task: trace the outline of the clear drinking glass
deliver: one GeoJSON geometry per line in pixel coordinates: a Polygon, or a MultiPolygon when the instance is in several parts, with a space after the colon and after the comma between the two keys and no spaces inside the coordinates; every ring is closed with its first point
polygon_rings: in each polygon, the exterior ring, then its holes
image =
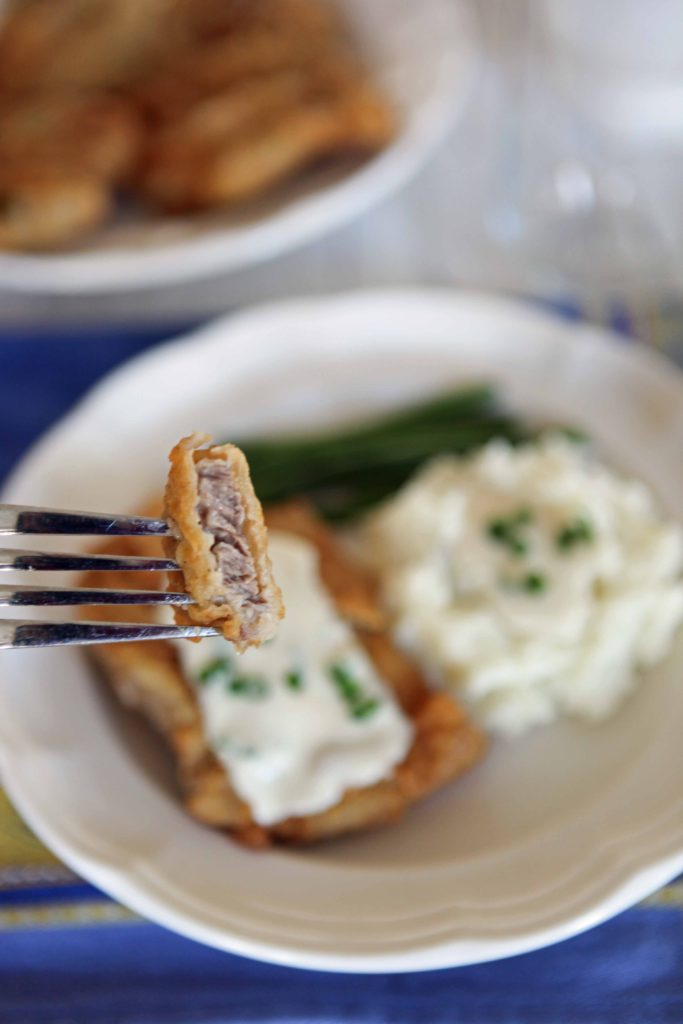
{"type": "Polygon", "coordinates": [[[488,225],[499,244],[523,248],[550,286],[583,292],[664,291],[679,290],[683,274],[683,0],[515,0],[504,12],[516,35],[515,56],[508,63],[509,92],[506,121],[501,128],[501,155],[488,225]]]}

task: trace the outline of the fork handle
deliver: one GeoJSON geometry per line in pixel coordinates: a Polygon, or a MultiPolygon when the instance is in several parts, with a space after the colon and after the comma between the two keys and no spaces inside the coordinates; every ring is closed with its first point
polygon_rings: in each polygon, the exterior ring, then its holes
{"type": "Polygon", "coordinates": [[[168,524],[163,520],[140,516],[118,516],[102,513],[55,510],[21,505],[0,504],[0,535],[51,534],[125,536],[163,536],[169,533],[168,524]]]}

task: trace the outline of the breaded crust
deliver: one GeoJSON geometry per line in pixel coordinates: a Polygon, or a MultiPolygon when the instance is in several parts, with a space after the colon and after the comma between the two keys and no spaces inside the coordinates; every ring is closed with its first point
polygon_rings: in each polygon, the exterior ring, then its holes
{"type": "Polygon", "coordinates": [[[395,131],[394,118],[385,102],[368,83],[325,93],[316,89],[311,75],[286,78],[281,71],[279,95],[271,98],[271,80],[248,83],[239,96],[233,88],[192,109],[190,114],[167,130],[151,137],[136,181],[142,195],[154,204],[171,211],[188,211],[219,206],[227,207],[256,197],[314,163],[339,155],[368,155],[389,143],[395,131]],[[231,126],[219,133],[213,129],[222,119],[231,126]]]}
{"type": "Polygon", "coordinates": [[[28,172],[44,169],[81,175],[89,174],[106,183],[120,182],[126,179],[136,161],[143,136],[143,126],[134,106],[123,98],[102,93],[81,93],[70,89],[58,90],[53,89],[24,95],[0,97],[0,165],[21,168],[28,172]]]}
{"type": "Polygon", "coordinates": [[[70,245],[117,213],[119,190],[132,204],[126,207],[144,223],[147,215],[201,215],[214,209],[242,213],[246,218],[270,216],[268,208],[256,206],[263,199],[288,202],[287,183],[316,168],[337,161],[340,173],[349,173],[356,162],[368,158],[396,137],[396,112],[369,70],[340,9],[329,0],[0,0],[0,173],[13,172],[0,197],[0,247],[30,250],[70,245]],[[48,174],[55,184],[34,185],[35,175],[48,174]]]}
{"type": "Polygon", "coordinates": [[[100,225],[110,211],[111,199],[107,184],[95,175],[78,171],[37,167],[29,169],[8,163],[0,167],[0,250],[8,249],[45,250],[69,244],[100,225]]]}
{"type": "Polygon", "coordinates": [[[208,440],[206,436],[194,435],[180,441],[169,454],[171,466],[165,491],[164,512],[174,535],[165,541],[166,553],[178,563],[181,571],[171,575],[170,588],[184,590],[194,598],[196,604],[176,612],[176,621],[215,626],[240,651],[259,644],[273,636],[284,611],[281,592],[274,579],[267,547],[267,534],[262,509],[251,484],[247,462],[242,452],[232,444],[204,447],[208,440]],[[198,463],[213,459],[229,467],[233,488],[245,513],[241,539],[253,560],[259,602],[239,601],[227,586],[213,548],[217,539],[201,523],[198,509],[199,491],[198,463]]]}
{"type": "Polygon", "coordinates": [[[144,73],[160,59],[176,49],[173,30],[160,31],[177,0],[29,0],[12,0],[3,11],[2,30],[0,34],[0,88],[15,90],[38,87],[50,89],[65,86],[84,88],[122,86],[144,73]]]}
{"type": "MultiPolygon", "coordinates": [[[[419,670],[407,656],[395,646],[387,632],[358,630],[356,634],[414,726],[414,738],[407,756],[390,777],[371,786],[349,790],[335,806],[315,815],[288,819],[266,829],[253,821],[248,806],[234,793],[226,770],[208,749],[202,730],[200,711],[192,688],[183,676],[173,643],[163,642],[94,646],[89,653],[123,702],[142,711],[165,738],[175,758],[186,807],[198,820],[225,830],[250,847],[264,847],[276,842],[309,843],[396,821],[413,804],[463,773],[483,755],[486,740],[450,696],[430,692],[419,670]]],[[[367,596],[367,577],[347,555],[335,537],[303,502],[297,502],[267,510],[268,527],[288,530],[312,541],[318,547],[324,580],[342,615],[350,594],[362,592],[367,596]]],[[[148,538],[115,538],[105,550],[129,554],[158,552],[158,542],[148,538]]],[[[89,573],[84,584],[91,586],[130,586],[127,574],[97,573],[89,573]]],[[[102,618],[131,619],[131,608],[115,607],[94,610],[102,618]]],[[[137,582],[144,587],[159,586],[158,574],[151,573],[137,582]]],[[[158,509],[150,508],[145,514],[158,514],[158,509]]],[[[140,611],[135,609],[134,617],[140,621],[140,611]]]]}

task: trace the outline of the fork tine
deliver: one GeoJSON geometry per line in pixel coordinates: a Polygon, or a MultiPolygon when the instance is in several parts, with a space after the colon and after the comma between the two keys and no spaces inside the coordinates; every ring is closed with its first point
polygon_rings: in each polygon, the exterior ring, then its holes
{"type": "Polygon", "coordinates": [[[187,593],[171,593],[155,590],[112,590],[97,588],[47,588],[29,585],[0,585],[0,606],[34,606],[99,605],[111,604],[122,605],[187,605],[195,603],[187,593]]]}
{"type": "Polygon", "coordinates": [[[118,623],[82,622],[59,623],[36,620],[0,619],[0,649],[36,648],[62,645],[128,642],[134,641],[184,638],[193,639],[218,635],[217,631],[209,626],[182,626],[118,623]]]}
{"type": "Polygon", "coordinates": [[[29,506],[0,504],[0,535],[54,534],[125,536],[163,536],[169,533],[168,525],[164,520],[138,516],[115,516],[110,514],[85,512],[53,510],[29,506]]]}
{"type": "Polygon", "coordinates": [[[98,555],[87,554],[83,555],[66,554],[19,550],[15,548],[0,549],[0,570],[24,570],[59,571],[74,570],[78,571],[95,570],[144,571],[174,570],[178,568],[174,560],[153,557],[98,555]]]}

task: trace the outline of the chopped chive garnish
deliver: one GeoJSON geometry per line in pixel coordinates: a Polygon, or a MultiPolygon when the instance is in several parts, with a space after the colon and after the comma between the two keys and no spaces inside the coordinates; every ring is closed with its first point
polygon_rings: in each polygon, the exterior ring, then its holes
{"type": "Polygon", "coordinates": [[[201,684],[207,684],[219,677],[229,674],[230,670],[230,661],[228,657],[224,656],[215,659],[207,664],[199,672],[197,678],[201,684]]]}
{"type": "Polygon", "coordinates": [[[517,557],[521,557],[527,554],[529,549],[528,542],[518,537],[510,536],[506,542],[509,552],[517,557]]]}
{"type": "Polygon", "coordinates": [[[530,509],[522,508],[509,516],[499,517],[490,521],[487,525],[487,532],[489,537],[507,548],[509,553],[517,557],[522,557],[528,553],[529,549],[528,541],[520,535],[520,530],[531,523],[533,517],[530,509]]]}
{"type": "Polygon", "coordinates": [[[591,543],[595,537],[594,530],[590,522],[585,517],[577,517],[574,521],[568,524],[558,531],[555,538],[556,545],[561,551],[565,552],[569,551],[578,544],[585,543],[591,543]]]}
{"type": "Polygon", "coordinates": [[[333,664],[330,669],[330,673],[333,679],[344,699],[350,702],[358,701],[363,696],[361,687],[344,666],[337,664],[333,664]]]}
{"type": "Polygon", "coordinates": [[[288,688],[298,692],[302,690],[303,686],[303,677],[301,671],[293,670],[285,673],[285,682],[288,688]]]}
{"type": "Polygon", "coordinates": [[[590,439],[590,435],[580,428],[569,425],[561,425],[559,426],[546,428],[552,432],[557,433],[571,442],[579,444],[584,444],[588,443],[590,439]]]}
{"type": "Polygon", "coordinates": [[[506,523],[502,520],[498,519],[490,522],[488,525],[488,534],[493,538],[499,540],[506,539],[508,534],[508,528],[506,523]]]}
{"type": "Polygon", "coordinates": [[[537,595],[545,591],[549,584],[548,577],[539,572],[530,572],[519,578],[506,578],[502,581],[502,585],[508,590],[528,593],[537,595]]]}
{"type": "Polygon", "coordinates": [[[341,696],[347,705],[351,716],[356,719],[363,719],[368,717],[378,709],[379,701],[366,695],[360,684],[343,665],[335,664],[330,667],[330,674],[341,696]]]}
{"type": "Polygon", "coordinates": [[[379,703],[376,699],[368,698],[361,703],[354,706],[351,713],[353,718],[358,719],[363,719],[368,717],[378,709],[379,703]]]}
{"type": "Polygon", "coordinates": [[[523,589],[529,593],[540,593],[546,590],[548,582],[547,577],[540,573],[530,572],[523,578],[522,585],[523,589]]]}
{"type": "Polygon", "coordinates": [[[268,694],[268,685],[266,681],[259,677],[236,677],[230,680],[227,687],[231,694],[257,700],[265,698],[268,694]]]}

